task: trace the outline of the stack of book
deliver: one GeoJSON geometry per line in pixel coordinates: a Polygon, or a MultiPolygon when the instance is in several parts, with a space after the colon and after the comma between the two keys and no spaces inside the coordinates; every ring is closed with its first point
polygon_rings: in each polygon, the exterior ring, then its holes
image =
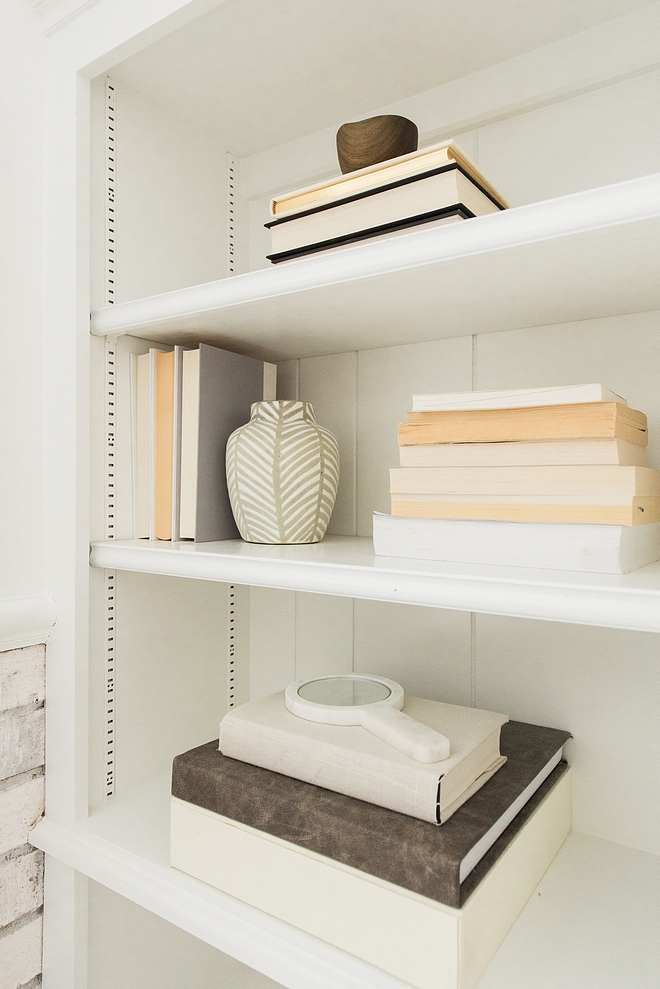
{"type": "Polygon", "coordinates": [[[283,692],[233,709],[222,721],[219,741],[196,748],[173,760],[171,814],[171,865],[377,966],[420,989],[465,989],[474,984],[565,838],[571,825],[569,772],[561,754],[568,732],[515,722],[501,715],[406,696],[404,711],[449,735],[453,756],[437,764],[417,764],[359,726],[332,726],[298,719],[286,709],[283,692]]]}
{"type": "Polygon", "coordinates": [[[504,199],[452,140],[413,153],[346,174],[336,179],[292,192],[271,201],[272,220],[265,225],[271,232],[271,252],[267,259],[275,263],[368,239],[387,237],[415,226],[439,225],[499,211],[507,207],[504,199]]]}
{"type": "Polygon", "coordinates": [[[225,472],[225,450],[230,433],[249,420],[251,403],[276,398],[276,365],[202,344],[195,351],[178,347],[168,350],[152,349],[135,359],[134,435],[135,439],[134,496],[137,537],[167,540],[190,539],[203,541],[238,538],[229,500],[225,472]]]}
{"type": "Polygon", "coordinates": [[[400,467],[391,471],[391,515],[374,515],[374,543],[376,555],[443,560],[447,562],[495,564],[622,574],[660,558],[660,472],[646,467],[647,422],[644,413],[628,408],[624,399],[599,384],[509,391],[415,396],[406,423],[399,427],[400,467]]]}

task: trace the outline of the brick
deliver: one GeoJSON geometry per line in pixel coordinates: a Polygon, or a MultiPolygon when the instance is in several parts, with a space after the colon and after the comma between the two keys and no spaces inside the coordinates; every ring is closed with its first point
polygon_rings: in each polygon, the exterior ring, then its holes
{"type": "Polygon", "coordinates": [[[35,849],[15,857],[9,856],[0,862],[0,928],[12,923],[19,918],[38,909],[43,904],[43,853],[35,849]]]}
{"type": "Polygon", "coordinates": [[[0,653],[0,712],[14,708],[43,702],[45,694],[45,645],[34,645],[23,648],[0,653]]]}
{"type": "Polygon", "coordinates": [[[21,708],[0,714],[0,781],[43,765],[44,759],[44,709],[21,708]]]}
{"type": "Polygon", "coordinates": [[[42,816],[44,808],[44,778],[41,774],[37,776],[27,774],[18,778],[17,782],[4,788],[0,785],[0,855],[5,853],[27,842],[29,830],[42,816]]]}
{"type": "Polygon", "coordinates": [[[36,977],[41,971],[42,917],[38,916],[28,923],[6,933],[0,932],[0,989],[18,989],[36,977]]]}

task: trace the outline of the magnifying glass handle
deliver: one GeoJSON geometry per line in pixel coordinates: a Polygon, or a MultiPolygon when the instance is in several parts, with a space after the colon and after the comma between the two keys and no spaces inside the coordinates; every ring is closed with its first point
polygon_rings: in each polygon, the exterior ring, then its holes
{"type": "Polygon", "coordinates": [[[437,762],[448,758],[450,754],[450,743],[447,737],[410,717],[394,707],[386,705],[372,704],[361,709],[361,725],[373,734],[406,755],[422,763],[437,762]]]}

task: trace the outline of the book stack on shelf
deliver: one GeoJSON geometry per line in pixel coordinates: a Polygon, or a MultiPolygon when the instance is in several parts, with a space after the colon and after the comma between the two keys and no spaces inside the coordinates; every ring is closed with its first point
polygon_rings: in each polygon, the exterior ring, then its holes
{"type": "Polygon", "coordinates": [[[406,696],[403,712],[450,739],[451,756],[436,763],[419,763],[358,725],[347,726],[310,722],[289,712],[282,692],[232,709],[221,721],[220,739],[175,757],[172,774],[171,865],[353,954],[422,989],[457,989],[473,985],[559,848],[571,827],[570,773],[562,755],[568,732],[515,722],[495,713],[406,696]]]}
{"type": "Polygon", "coordinates": [[[238,537],[228,497],[225,469],[225,449],[230,434],[249,420],[252,403],[276,398],[276,365],[202,344],[192,351],[177,346],[169,350],[153,348],[135,359],[135,395],[134,434],[135,438],[134,495],[137,538],[167,540],[192,539],[196,541],[224,540],[238,537]]]}
{"type": "Polygon", "coordinates": [[[271,233],[271,253],[266,257],[276,263],[369,239],[387,237],[416,226],[441,225],[502,210],[508,207],[504,199],[453,141],[449,141],[345,174],[338,179],[297,190],[272,200],[271,209],[272,220],[265,225],[271,233]]]}
{"type": "Polygon", "coordinates": [[[488,564],[623,574],[660,558],[660,471],[646,468],[647,423],[645,414],[627,407],[626,400],[598,384],[510,391],[414,396],[407,422],[399,427],[400,467],[390,473],[391,515],[374,514],[374,547],[377,555],[442,560],[446,562],[488,564]]]}

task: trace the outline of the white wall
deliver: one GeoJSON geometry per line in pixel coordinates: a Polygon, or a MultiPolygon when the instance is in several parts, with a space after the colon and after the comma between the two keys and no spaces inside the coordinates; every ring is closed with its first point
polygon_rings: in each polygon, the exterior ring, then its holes
{"type": "Polygon", "coordinates": [[[0,88],[4,96],[0,104],[0,299],[0,334],[2,350],[0,372],[0,599],[38,595],[44,589],[43,512],[43,409],[42,284],[44,47],[40,29],[28,4],[21,0],[3,0],[0,18],[0,88]]]}

